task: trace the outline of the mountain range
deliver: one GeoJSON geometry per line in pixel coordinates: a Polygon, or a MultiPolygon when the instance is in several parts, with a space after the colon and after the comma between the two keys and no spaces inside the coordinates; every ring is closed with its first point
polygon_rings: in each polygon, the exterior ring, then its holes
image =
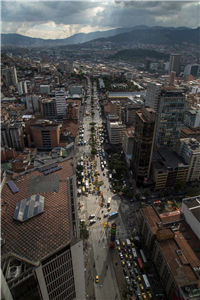
{"type": "Polygon", "coordinates": [[[64,39],[51,39],[33,38],[17,34],[1,34],[1,45],[22,46],[52,46],[87,43],[91,41],[108,41],[118,43],[131,42],[135,42],[151,44],[175,44],[190,43],[199,44],[200,40],[200,28],[192,29],[185,27],[173,28],[175,27],[167,27],[167,28],[159,26],[151,27],[145,25],[141,25],[130,28],[118,28],[106,31],[97,31],[85,34],[86,33],[80,33],[76,34],[64,39]]]}

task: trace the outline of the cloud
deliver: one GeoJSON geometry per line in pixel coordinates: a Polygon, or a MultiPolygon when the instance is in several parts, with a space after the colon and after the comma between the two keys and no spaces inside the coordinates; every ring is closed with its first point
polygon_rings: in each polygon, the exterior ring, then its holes
{"type": "Polygon", "coordinates": [[[121,27],[131,27],[139,25],[156,26],[172,26],[176,27],[183,26],[195,28],[199,26],[199,12],[200,6],[198,2],[166,1],[119,1],[113,2],[109,0],[105,2],[79,1],[63,1],[21,2],[17,2],[2,1],[1,7],[2,33],[17,33],[33,37],[52,38],[65,38],[73,34],[81,32],[87,33],[92,31],[101,30],[106,30],[121,27]]]}

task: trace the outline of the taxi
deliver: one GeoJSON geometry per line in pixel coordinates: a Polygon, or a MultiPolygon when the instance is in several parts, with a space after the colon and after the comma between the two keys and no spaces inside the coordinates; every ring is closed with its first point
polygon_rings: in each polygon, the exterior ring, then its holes
{"type": "Polygon", "coordinates": [[[134,243],[131,243],[131,247],[134,248],[135,247],[134,243]]]}
{"type": "Polygon", "coordinates": [[[145,291],[144,290],[144,287],[141,283],[140,286],[141,292],[145,291]]]}
{"type": "Polygon", "coordinates": [[[121,250],[121,247],[119,245],[117,248],[118,252],[122,251],[121,250]]]}
{"type": "Polygon", "coordinates": [[[122,259],[121,263],[124,268],[125,264],[125,263],[122,259]]]}
{"type": "Polygon", "coordinates": [[[133,263],[135,268],[137,268],[137,264],[135,260],[133,263]]]}
{"type": "Polygon", "coordinates": [[[128,259],[128,255],[126,253],[124,256],[127,261],[128,259]]]}
{"type": "Polygon", "coordinates": [[[147,294],[149,299],[153,299],[152,295],[150,291],[147,291],[147,294]]]}
{"type": "Polygon", "coordinates": [[[86,197],[88,197],[88,192],[85,193],[86,197]]]}
{"type": "Polygon", "coordinates": [[[138,276],[137,277],[138,282],[141,282],[141,278],[142,277],[138,276]]]}
{"type": "Polygon", "coordinates": [[[90,193],[92,193],[92,189],[90,187],[89,192],[90,193]]]}
{"type": "Polygon", "coordinates": [[[108,210],[109,212],[111,209],[111,207],[109,207],[108,210]]]}
{"type": "Polygon", "coordinates": [[[129,255],[129,259],[131,262],[132,258],[132,255],[130,253],[129,255]]]}
{"type": "Polygon", "coordinates": [[[125,248],[125,242],[123,240],[121,243],[123,248],[124,246],[125,248]]]}
{"type": "Polygon", "coordinates": [[[99,283],[99,277],[97,275],[95,278],[95,282],[98,283],[99,283]]]}
{"type": "Polygon", "coordinates": [[[142,293],[142,296],[143,300],[146,300],[147,298],[145,293],[142,293]]]}
{"type": "Polygon", "coordinates": [[[134,241],[133,237],[130,237],[130,238],[131,243],[135,242],[134,241]]]}

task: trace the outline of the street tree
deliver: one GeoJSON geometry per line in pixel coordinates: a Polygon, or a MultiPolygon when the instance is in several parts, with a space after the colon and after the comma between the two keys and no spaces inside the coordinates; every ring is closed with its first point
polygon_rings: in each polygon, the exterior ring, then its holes
{"type": "Polygon", "coordinates": [[[151,193],[149,189],[145,189],[143,190],[143,194],[145,197],[149,197],[151,194],[151,193]]]}
{"type": "Polygon", "coordinates": [[[89,237],[89,229],[88,231],[87,227],[85,223],[81,223],[80,228],[80,238],[84,239],[83,240],[83,241],[88,239],[89,237]]]}

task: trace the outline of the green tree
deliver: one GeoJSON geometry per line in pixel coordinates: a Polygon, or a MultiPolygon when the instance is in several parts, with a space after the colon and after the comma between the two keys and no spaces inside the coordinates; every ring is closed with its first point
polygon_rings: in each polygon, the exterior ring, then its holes
{"type": "Polygon", "coordinates": [[[114,189],[114,191],[115,189],[118,194],[121,190],[121,187],[120,186],[115,186],[114,189]]]}
{"type": "Polygon", "coordinates": [[[90,122],[89,126],[90,125],[91,126],[95,126],[97,124],[94,122],[90,122]]]}
{"type": "Polygon", "coordinates": [[[91,130],[92,133],[95,132],[95,127],[93,125],[90,130],[91,130]]]}
{"type": "Polygon", "coordinates": [[[184,183],[182,181],[178,180],[177,182],[176,180],[175,189],[177,191],[181,191],[183,189],[184,183]]]}
{"type": "Polygon", "coordinates": [[[145,189],[143,190],[143,194],[145,197],[149,197],[151,194],[151,193],[149,189],[145,189]]]}
{"type": "Polygon", "coordinates": [[[135,194],[135,198],[138,200],[140,200],[140,194],[135,194]]]}
{"type": "Polygon", "coordinates": [[[123,188],[122,191],[125,195],[126,194],[130,192],[130,187],[127,186],[123,188]]]}
{"type": "Polygon", "coordinates": [[[89,237],[89,229],[88,231],[87,227],[85,223],[81,223],[80,228],[80,238],[84,239],[82,240],[87,240],[89,237]]]}
{"type": "Polygon", "coordinates": [[[96,155],[97,154],[97,150],[96,149],[92,149],[91,152],[92,155],[96,155]]]}

